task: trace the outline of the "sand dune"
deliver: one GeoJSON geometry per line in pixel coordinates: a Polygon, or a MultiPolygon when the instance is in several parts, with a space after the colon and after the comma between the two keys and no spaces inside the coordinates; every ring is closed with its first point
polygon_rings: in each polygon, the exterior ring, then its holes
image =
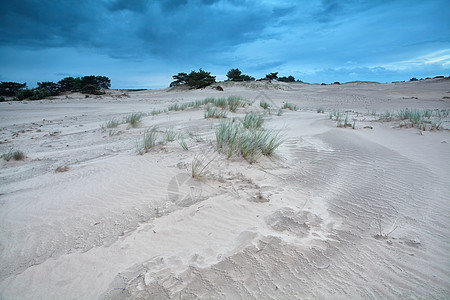
{"type": "Polygon", "coordinates": [[[74,94],[43,101],[0,103],[0,154],[19,148],[28,156],[22,161],[1,161],[0,178],[0,299],[274,299],[387,298],[448,299],[450,295],[450,238],[450,184],[450,118],[442,115],[440,130],[419,130],[398,119],[379,120],[388,111],[394,113],[405,108],[437,111],[450,110],[450,80],[434,79],[424,81],[389,84],[358,82],[330,86],[279,83],[223,84],[223,93],[213,89],[187,90],[172,89],[132,92],[112,90],[106,95],[94,99],[74,94]],[[270,115],[266,114],[265,126],[281,132],[286,140],[271,157],[262,157],[253,165],[236,155],[229,159],[216,151],[214,132],[220,119],[204,119],[204,108],[155,113],[173,104],[181,104],[210,97],[227,97],[232,95],[255,101],[227,117],[242,118],[247,111],[263,111],[258,102],[267,101],[272,106],[270,115]],[[157,145],[141,156],[136,153],[136,145],[150,126],[158,126],[159,142],[167,129],[183,134],[189,149],[184,151],[177,141],[157,145]],[[144,112],[142,123],[135,129],[124,123],[113,129],[102,129],[101,125],[113,118],[120,120],[132,112],[144,112]],[[191,177],[191,163],[197,157],[209,162],[207,175],[200,180],[191,177]],[[339,111],[355,120],[355,128],[338,128],[328,115],[339,111]],[[282,116],[277,112],[285,101],[297,105],[298,111],[283,110],[282,116]],[[316,113],[322,107],[326,113],[316,113]]]}

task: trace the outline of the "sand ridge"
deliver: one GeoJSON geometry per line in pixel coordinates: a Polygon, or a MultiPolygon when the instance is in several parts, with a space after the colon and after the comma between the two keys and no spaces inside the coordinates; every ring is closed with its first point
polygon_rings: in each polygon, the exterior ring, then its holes
{"type": "Polygon", "coordinates": [[[450,166],[445,162],[450,153],[449,118],[444,118],[441,130],[424,132],[414,128],[398,128],[399,121],[378,121],[387,110],[394,112],[400,109],[450,109],[450,103],[445,98],[450,90],[448,79],[395,84],[355,83],[328,86],[278,83],[224,84],[224,93],[211,89],[185,91],[174,89],[132,92],[116,91],[96,99],[85,99],[76,93],[60,99],[32,102],[0,103],[1,154],[12,148],[24,150],[26,161],[2,161],[0,174],[1,250],[0,294],[3,299],[198,299],[387,298],[424,298],[445,299],[450,296],[448,220],[450,166]],[[266,116],[266,126],[280,131],[286,139],[273,157],[263,157],[253,165],[238,157],[228,159],[214,149],[214,129],[220,120],[204,119],[202,108],[151,114],[153,110],[210,97],[226,97],[231,95],[258,101],[228,116],[240,118],[249,110],[262,111],[257,102],[263,98],[272,104],[272,114],[266,116]],[[145,129],[157,125],[160,137],[168,129],[184,133],[190,150],[184,151],[177,142],[158,145],[143,155],[138,155],[135,148],[145,129]],[[139,126],[133,129],[122,123],[112,135],[99,126],[112,118],[120,119],[133,112],[147,113],[139,126]],[[195,156],[211,161],[210,172],[203,180],[191,179],[190,168],[195,156]],[[337,109],[357,119],[355,129],[338,127],[327,115],[337,109]],[[300,109],[277,115],[277,109],[285,102],[294,103],[300,109]],[[396,228],[389,236],[377,236],[381,224],[383,235],[396,228]],[[322,107],[327,113],[316,113],[322,107]]]}

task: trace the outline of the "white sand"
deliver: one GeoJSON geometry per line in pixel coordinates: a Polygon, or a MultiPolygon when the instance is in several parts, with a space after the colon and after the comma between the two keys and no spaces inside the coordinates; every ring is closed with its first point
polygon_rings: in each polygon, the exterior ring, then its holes
{"type": "Polygon", "coordinates": [[[427,131],[401,127],[402,121],[381,122],[377,119],[387,111],[396,112],[400,109],[450,109],[450,80],[432,80],[392,84],[356,83],[329,86],[277,83],[223,84],[224,92],[209,89],[188,91],[164,90],[133,92],[113,91],[100,98],[85,98],[80,93],[45,101],[0,103],[0,155],[17,148],[28,156],[24,161],[0,161],[0,299],[204,299],[387,298],[450,299],[450,133],[450,117],[442,118],[441,130],[427,131]],[[214,149],[214,129],[220,120],[203,119],[203,108],[151,115],[152,110],[211,97],[225,97],[232,95],[256,100],[255,104],[228,116],[243,117],[246,110],[260,110],[258,100],[267,100],[275,109],[287,101],[298,105],[299,111],[284,111],[283,116],[269,115],[264,126],[281,130],[287,140],[271,158],[264,157],[252,165],[237,156],[229,160],[214,149]],[[135,146],[147,128],[157,124],[161,141],[165,129],[184,132],[190,150],[184,151],[177,142],[156,146],[144,155],[137,155],[135,146]],[[120,120],[131,112],[147,113],[138,129],[122,124],[111,135],[99,126],[114,117],[120,120]],[[196,155],[212,161],[210,174],[200,181],[190,177],[191,163],[196,155]],[[328,112],[348,112],[350,119],[356,118],[356,129],[336,127],[336,121],[329,119],[328,112]],[[397,228],[387,237],[377,238],[380,215],[383,234],[397,228]],[[57,168],[66,166],[66,172],[54,172],[57,168]],[[316,108],[323,108],[326,114],[317,113],[316,108]]]}

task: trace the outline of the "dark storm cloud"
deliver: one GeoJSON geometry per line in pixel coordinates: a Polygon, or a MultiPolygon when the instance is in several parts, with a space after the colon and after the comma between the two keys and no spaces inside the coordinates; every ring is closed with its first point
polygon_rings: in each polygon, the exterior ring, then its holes
{"type": "Polygon", "coordinates": [[[195,58],[195,55],[205,56],[228,50],[234,45],[258,39],[267,26],[271,26],[274,20],[290,12],[286,9],[256,4],[251,5],[243,1],[190,0],[170,1],[130,1],[118,0],[109,2],[93,1],[44,1],[18,0],[18,1],[2,1],[0,17],[3,23],[0,29],[0,41],[5,45],[18,45],[30,47],[92,47],[101,49],[113,57],[142,57],[148,55],[154,55],[174,59],[195,58]]]}

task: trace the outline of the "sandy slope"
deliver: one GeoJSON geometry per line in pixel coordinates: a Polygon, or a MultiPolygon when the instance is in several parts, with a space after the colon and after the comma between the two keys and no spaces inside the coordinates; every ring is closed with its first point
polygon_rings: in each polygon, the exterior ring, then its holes
{"type": "Polygon", "coordinates": [[[208,89],[196,91],[161,90],[136,92],[111,91],[110,95],[94,99],[75,94],[55,100],[23,103],[0,103],[0,153],[19,148],[28,155],[25,161],[0,161],[0,299],[192,299],[395,298],[448,299],[450,295],[450,240],[448,236],[450,225],[450,152],[449,117],[443,119],[443,130],[422,132],[414,128],[397,128],[401,121],[379,122],[379,115],[405,108],[450,109],[450,80],[429,80],[394,84],[354,83],[330,86],[256,83],[237,85],[224,84],[224,92],[208,89]],[[256,103],[229,116],[242,117],[248,110],[261,110],[257,101],[264,100],[279,108],[287,100],[301,109],[267,117],[266,126],[281,130],[287,140],[273,156],[251,164],[239,158],[227,159],[214,149],[214,129],[219,120],[204,120],[202,108],[151,115],[151,110],[167,108],[171,104],[237,94],[256,103]],[[160,137],[167,128],[184,133],[190,150],[185,151],[175,142],[157,146],[144,155],[136,155],[135,145],[147,127],[158,125],[160,137]],[[114,117],[120,119],[132,112],[148,113],[138,129],[120,125],[111,136],[99,126],[114,117]],[[315,113],[320,106],[327,112],[344,111],[357,120],[356,129],[340,128],[325,114],[315,113]],[[201,181],[190,178],[191,163],[196,156],[211,162],[209,175],[201,181]],[[381,223],[383,235],[396,228],[388,237],[376,237],[381,223]],[[54,172],[59,167],[68,167],[65,172],[54,172]]]}

